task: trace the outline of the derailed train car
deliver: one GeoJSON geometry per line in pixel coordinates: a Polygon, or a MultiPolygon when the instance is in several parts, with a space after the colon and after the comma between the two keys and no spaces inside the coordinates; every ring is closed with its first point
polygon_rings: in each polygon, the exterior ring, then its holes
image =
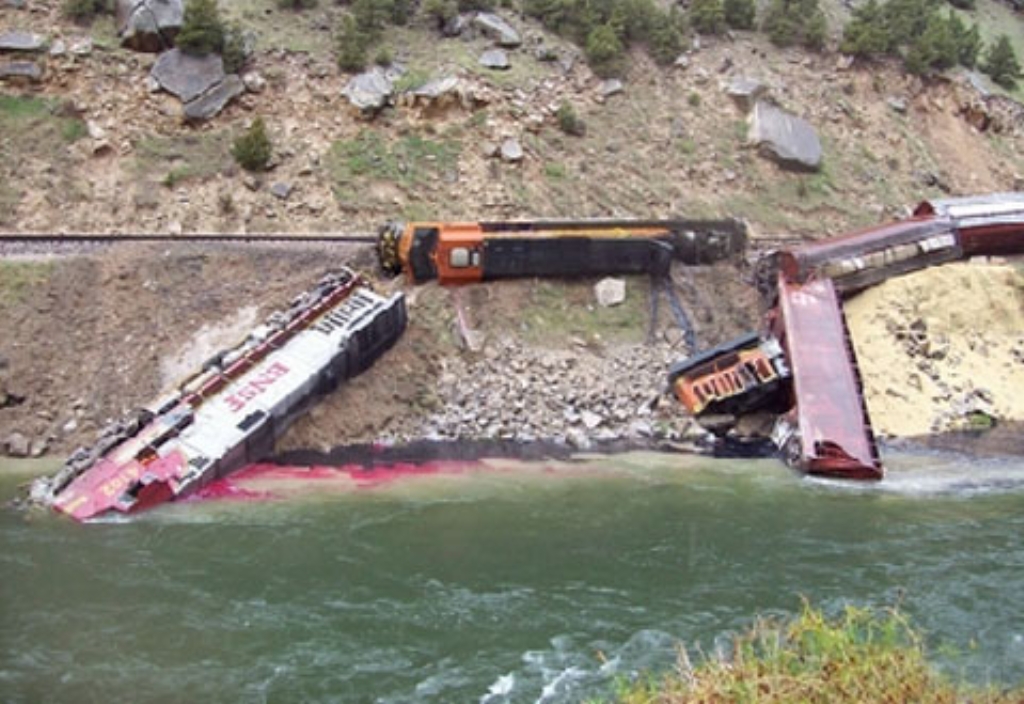
{"type": "Polygon", "coordinates": [[[82,521],[111,512],[128,513],[187,496],[211,481],[269,454],[278,435],[318,396],[335,388],[339,383],[364,371],[396,341],[406,327],[406,312],[403,294],[385,297],[372,290],[358,274],[346,268],[325,276],[315,288],[296,298],[288,310],[276,313],[238,345],[214,356],[198,372],[161,399],[129,419],[109,428],[92,448],[77,451],[56,476],[39,480],[32,488],[31,498],[82,521]]]}
{"type": "Polygon", "coordinates": [[[378,252],[382,269],[393,276],[404,273],[411,282],[418,283],[436,279],[441,284],[465,283],[526,276],[594,276],[614,274],[666,273],[673,259],[692,264],[704,264],[726,259],[744,250],[747,238],[745,223],[738,220],[608,220],[473,222],[452,223],[430,222],[390,223],[381,230],[378,241],[378,252]]]}
{"type": "Polygon", "coordinates": [[[927,201],[916,207],[912,218],[770,254],[759,263],[756,282],[769,305],[764,330],[674,365],[668,378],[680,401],[694,417],[717,412],[742,413],[755,409],[788,408],[778,417],[773,438],[789,464],[807,473],[858,479],[878,479],[884,475],[863,394],[857,361],[845,324],[840,298],[898,275],[972,256],[1024,254],[1024,193],[1008,193],[974,197],[927,201]],[[759,359],[762,364],[774,358],[765,352],[782,346],[786,377],[765,374],[736,376],[737,359],[759,359]]]}

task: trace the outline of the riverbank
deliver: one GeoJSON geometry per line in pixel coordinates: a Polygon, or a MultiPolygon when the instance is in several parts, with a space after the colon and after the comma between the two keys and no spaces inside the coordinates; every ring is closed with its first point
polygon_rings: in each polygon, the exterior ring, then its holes
{"type": "MultiPolygon", "coordinates": [[[[576,451],[616,445],[704,450],[711,439],[665,391],[668,365],[691,354],[665,300],[653,301],[647,278],[626,277],[622,301],[607,307],[598,302],[593,281],[520,280],[447,289],[433,285],[407,287],[402,279],[377,282],[384,291],[406,290],[410,327],[395,347],[373,368],[324,399],[279,439],[278,451],[327,451],[339,445],[485,439],[516,442],[551,441],[576,451]]],[[[310,285],[333,262],[373,272],[376,265],[372,247],[177,245],[171,247],[138,244],[82,252],[79,256],[45,256],[0,260],[0,314],[6,333],[0,344],[0,443],[10,454],[61,457],[92,442],[102,427],[144,404],[310,285]]],[[[926,435],[967,428],[979,432],[1024,418],[1024,403],[1016,391],[1024,386],[1024,278],[1019,264],[974,263],[941,267],[891,281],[848,302],[847,312],[875,428],[883,438],[926,435]]],[[[674,281],[703,348],[759,326],[759,302],[742,263],[675,269],[674,281]]]]}
{"type": "Polygon", "coordinates": [[[639,681],[614,697],[621,704],[683,704],[689,702],[741,701],[754,700],[766,704],[798,701],[860,704],[883,701],[1016,703],[1024,700],[1024,688],[983,687],[955,682],[934,670],[927,661],[923,635],[913,626],[907,616],[894,609],[881,611],[851,607],[832,619],[805,603],[802,613],[788,620],[760,619],[750,629],[735,638],[728,657],[710,656],[694,665],[682,646],[677,673],[660,678],[639,681]]]}

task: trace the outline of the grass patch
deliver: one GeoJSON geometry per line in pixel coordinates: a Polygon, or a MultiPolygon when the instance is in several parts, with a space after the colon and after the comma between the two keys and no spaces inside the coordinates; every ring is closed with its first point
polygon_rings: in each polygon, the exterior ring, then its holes
{"type": "Polygon", "coordinates": [[[388,141],[373,129],[364,129],[354,139],[337,141],[332,145],[326,160],[337,197],[344,200],[351,199],[369,182],[388,182],[409,188],[441,180],[445,174],[455,168],[460,151],[458,143],[448,139],[434,140],[415,134],[407,135],[393,142],[388,141]]]}
{"type": "Polygon", "coordinates": [[[158,176],[158,180],[168,187],[173,187],[182,182],[195,179],[201,180],[210,178],[220,173],[228,172],[235,167],[230,151],[233,139],[225,131],[205,133],[187,133],[171,136],[151,136],[143,138],[135,146],[135,169],[140,176],[158,176]]]}
{"type": "Polygon", "coordinates": [[[544,166],[544,173],[546,178],[553,181],[561,181],[565,180],[568,174],[566,166],[560,163],[546,163],[544,166]]]}
{"type": "Polygon", "coordinates": [[[51,262],[23,261],[0,261],[0,305],[5,306],[17,305],[24,301],[30,289],[45,283],[49,280],[54,267],[51,262]]]}
{"type": "Polygon", "coordinates": [[[0,134],[4,135],[5,141],[13,147],[16,142],[21,148],[38,149],[63,147],[78,140],[87,134],[85,123],[79,118],[62,113],[62,106],[54,101],[33,97],[24,97],[5,95],[0,95],[0,134]]]}
{"type": "Polygon", "coordinates": [[[527,303],[522,312],[521,325],[524,339],[533,344],[547,344],[564,343],[571,337],[577,337],[589,342],[597,341],[638,343],[643,341],[647,332],[649,285],[644,277],[626,277],[626,300],[621,305],[603,308],[597,304],[592,282],[536,281],[531,288],[527,303]]]}
{"type": "Polygon", "coordinates": [[[1009,691],[961,686],[939,675],[928,666],[922,635],[909,624],[907,617],[893,609],[880,612],[850,607],[833,620],[805,604],[802,614],[790,621],[759,620],[748,632],[735,638],[730,659],[708,658],[694,667],[684,650],[680,653],[679,672],[660,679],[648,678],[620,688],[613,701],[632,704],[699,702],[820,702],[824,703],[899,702],[1021,702],[1024,690],[1009,691]]]}

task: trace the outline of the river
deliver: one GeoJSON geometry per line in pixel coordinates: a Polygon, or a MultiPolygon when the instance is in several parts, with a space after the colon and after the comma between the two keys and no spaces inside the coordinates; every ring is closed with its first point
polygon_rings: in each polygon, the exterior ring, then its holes
{"type": "MultiPolygon", "coordinates": [[[[305,481],[272,473],[245,475],[219,497],[167,506],[125,521],[80,526],[56,516],[0,510],[0,698],[5,702],[573,702],[609,694],[618,678],[672,667],[681,642],[693,653],[715,651],[758,616],[796,614],[803,598],[833,613],[844,604],[902,607],[925,632],[934,663],[956,677],[979,682],[1024,682],[1024,461],[903,451],[886,455],[891,476],[877,485],[853,485],[804,479],[771,460],[723,460],[642,453],[592,457],[582,461],[488,461],[364,483],[327,472],[305,481]]],[[[25,477],[23,465],[0,467],[0,498],[9,499],[25,477]]]]}

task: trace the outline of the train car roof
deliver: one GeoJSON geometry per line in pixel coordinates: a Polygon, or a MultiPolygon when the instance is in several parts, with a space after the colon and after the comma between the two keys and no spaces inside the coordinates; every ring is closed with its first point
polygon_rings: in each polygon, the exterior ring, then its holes
{"type": "Polygon", "coordinates": [[[914,216],[945,216],[956,220],[959,226],[975,226],[984,224],[993,219],[1004,223],[1010,220],[1024,222],[1024,192],[1008,192],[978,196],[929,200],[921,202],[914,211],[914,216]]]}

